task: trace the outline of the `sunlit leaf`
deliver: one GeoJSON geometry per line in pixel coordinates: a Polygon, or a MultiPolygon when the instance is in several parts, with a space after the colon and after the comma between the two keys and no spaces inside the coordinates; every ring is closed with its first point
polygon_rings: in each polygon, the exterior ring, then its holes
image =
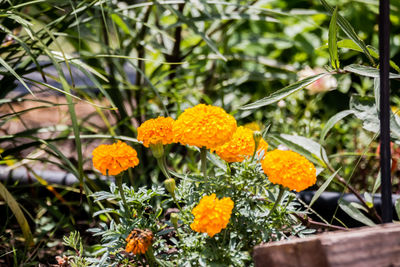
{"type": "Polygon", "coordinates": [[[351,217],[356,220],[368,226],[372,226],[377,225],[367,217],[359,210],[352,205],[351,204],[351,203],[345,200],[341,199],[339,202],[339,207],[346,213],[351,217]]]}
{"type": "Polygon", "coordinates": [[[308,77],[295,83],[281,89],[271,94],[271,95],[259,100],[241,107],[240,109],[243,110],[248,110],[255,109],[272,104],[300,90],[329,74],[330,73],[321,73],[316,75],[308,77]]]}

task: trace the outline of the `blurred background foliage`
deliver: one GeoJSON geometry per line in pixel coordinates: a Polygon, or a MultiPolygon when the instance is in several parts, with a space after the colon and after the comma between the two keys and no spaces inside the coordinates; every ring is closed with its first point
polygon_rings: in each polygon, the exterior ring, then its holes
{"type": "MultiPolygon", "coordinates": [[[[159,171],[151,154],[136,142],[136,128],[147,119],[168,115],[176,118],[183,110],[200,102],[220,106],[235,116],[239,125],[255,122],[262,128],[270,124],[269,135],[283,134],[298,135],[319,141],[326,122],[338,112],[349,109],[350,98],[354,93],[363,96],[374,95],[374,79],[344,71],[336,72],[332,85],[324,90],[304,89],[282,100],[255,110],[239,110],[242,106],[260,99],[303,78],[302,70],[331,71],[328,47],[328,32],[331,15],[318,0],[283,1],[279,0],[241,1],[237,0],[217,1],[200,0],[132,1],[95,0],[91,1],[2,1],[0,3],[0,133],[1,163],[11,169],[22,167],[29,171],[39,169],[62,170],[75,175],[80,181],[79,186],[50,185],[38,175],[29,178],[31,185],[9,180],[5,185],[25,209],[30,225],[35,228],[36,246],[62,246],[48,241],[61,229],[76,229],[79,225],[79,218],[96,207],[84,204],[84,195],[105,187],[105,181],[87,178],[94,174],[91,164],[91,150],[101,142],[111,142],[115,138],[127,141],[137,149],[141,164],[126,175],[125,181],[137,186],[158,182],[159,171]]],[[[341,175],[349,179],[351,184],[361,192],[373,190],[378,172],[376,135],[362,128],[363,121],[350,116],[337,122],[322,143],[335,170],[341,167],[341,175]]],[[[337,6],[339,14],[348,20],[364,43],[378,49],[378,0],[339,0],[328,2],[333,6],[337,6]]],[[[186,172],[195,170],[198,163],[197,153],[180,146],[170,146],[171,167],[186,172]]],[[[391,60],[396,63],[400,62],[400,1],[391,1],[391,60]]],[[[376,68],[377,60],[373,62],[363,53],[355,49],[338,47],[341,67],[356,63],[376,68]]],[[[2,257],[9,263],[11,257],[18,258],[21,264],[41,260],[47,253],[37,249],[24,256],[22,252],[13,250],[15,242],[2,247],[7,255],[2,257]]],[[[13,216],[3,201],[1,207],[2,214],[7,214],[1,225],[1,239],[9,238],[13,233],[13,216]]],[[[398,92],[399,82],[395,78],[392,82],[392,102],[394,113],[400,104],[398,92]]],[[[400,191],[397,167],[393,168],[394,193],[400,191]]],[[[348,39],[345,32],[338,30],[338,41],[348,39]]],[[[277,139],[267,138],[271,148],[279,145],[277,139]]],[[[341,184],[331,184],[329,189],[343,191],[341,184]]],[[[398,145],[394,144],[393,151],[398,151],[398,145]]],[[[396,152],[393,156],[396,160],[400,153],[396,152]]]]}

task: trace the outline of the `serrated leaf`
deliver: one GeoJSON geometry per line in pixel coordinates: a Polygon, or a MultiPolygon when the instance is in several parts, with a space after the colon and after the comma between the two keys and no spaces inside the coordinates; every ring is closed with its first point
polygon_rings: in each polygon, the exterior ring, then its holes
{"type": "Polygon", "coordinates": [[[354,111],[352,110],[345,110],[336,114],[329,119],[325,125],[321,133],[321,137],[320,140],[323,141],[330,130],[335,124],[347,116],[354,113],[354,111]]]}
{"type": "Polygon", "coordinates": [[[310,208],[313,204],[326,189],[329,185],[333,179],[337,174],[340,170],[339,168],[337,171],[330,176],[316,192],[313,197],[311,201],[310,202],[309,206],[310,208]]]}
{"type": "Polygon", "coordinates": [[[347,214],[354,219],[364,224],[370,226],[372,226],[377,225],[367,217],[359,210],[352,205],[351,204],[351,203],[345,200],[341,199],[339,202],[339,207],[347,214]]]}
{"type": "Polygon", "coordinates": [[[259,100],[241,107],[240,109],[243,110],[250,110],[269,105],[276,102],[300,90],[329,74],[330,73],[321,73],[316,75],[308,77],[295,83],[281,89],[271,94],[271,95],[259,100]]]}
{"type": "MultiPolygon", "coordinates": [[[[344,67],[344,70],[349,72],[357,74],[362,76],[374,78],[380,78],[379,69],[372,67],[356,64],[351,64],[351,65],[344,67]]],[[[398,79],[400,78],[400,74],[389,73],[389,78],[392,79],[398,79]]]]}
{"type": "Polygon", "coordinates": [[[332,67],[337,70],[340,66],[340,64],[338,56],[337,35],[338,30],[337,25],[337,20],[338,8],[336,7],[332,15],[332,16],[329,27],[329,32],[328,43],[330,58],[332,67]]]}

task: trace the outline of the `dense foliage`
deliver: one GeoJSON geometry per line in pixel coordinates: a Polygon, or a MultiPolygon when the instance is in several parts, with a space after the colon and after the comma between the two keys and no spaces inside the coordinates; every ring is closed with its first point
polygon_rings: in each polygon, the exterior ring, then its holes
{"type": "MultiPolygon", "coordinates": [[[[29,1],[11,0],[0,2],[0,176],[5,179],[0,182],[0,210],[2,217],[0,231],[0,264],[25,266],[56,262],[53,257],[61,255],[65,249],[61,240],[66,232],[74,232],[64,243],[76,251],[71,261],[81,266],[95,259],[94,252],[113,252],[124,247],[132,226],[137,224],[152,230],[155,236],[155,254],[166,260],[180,261],[186,258],[205,262],[213,258],[230,257],[239,263],[249,261],[251,248],[256,244],[282,238],[286,235],[303,233],[299,219],[288,214],[300,210],[292,192],[284,194],[281,208],[290,211],[282,214],[280,209],[265,219],[279,192],[265,178],[260,166],[248,159],[227,166],[213,152],[207,155],[213,159],[205,171],[199,165],[200,153],[191,147],[174,144],[164,147],[168,160],[168,167],[177,179],[176,198],[183,203],[184,215],[179,217],[178,229],[174,228],[164,210],[176,204],[162,187],[163,176],[167,177],[168,170],[156,166],[160,164],[155,147],[148,149],[139,142],[139,126],[150,119],[165,115],[177,118],[183,111],[200,103],[221,107],[242,126],[250,123],[257,130],[264,130],[269,149],[287,148],[301,154],[315,165],[318,175],[317,185],[314,189],[320,188],[310,206],[323,190],[353,193],[359,202],[338,201],[339,209],[365,224],[370,225],[381,222],[372,197],[379,189],[378,142],[379,124],[377,103],[379,99],[378,32],[377,24],[378,0],[300,1],[263,0],[245,1],[180,1],[29,1]],[[190,212],[205,193],[240,200],[233,210],[231,223],[226,230],[227,239],[217,237],[217,250],[207,251],[209,240],[203,235],[191,236],[189,226],[193,221],[190,212]],[[93,170],[92,152],[100,143],[110,144],[117,140],[125,141],[137,151],[139,165],[112,179],[93,170]],[[72,186],[47,181],[47,176],[58,176],[60,171],[71,174],[79,180],[72,186]],[[124,202],[140,206],[134,207],[143,217],[127,218],[124,202]],[[178,259],[175,252],[167,251],[174,244],[185,255],[178,259]],[[199,171],[212,173],[210,180],[203,182],[199,171]],[[121,200],[118,188],[123,184],[127,201],[121,200]],[[95,238],[87,232],[87,228],[98,228],[95,238]],[[29,184],[9,177],[26,177],[29,184]],[[110,246],[101,245],[98,236],[109,242],[110,246]],[[58,172],[46,174],[47,170],[58,172]]],[[[392,156],[393,192],[400,192],[397,164],[399,157],[400,119],[397,114],[399,105],[400,53],[400,1],[391,1],[391,17],[392,156]]],[[[321,220],[346,227],[335,215],[321,220]]],[[[313,207],[302,207],[310,213],[313,207]]]]}

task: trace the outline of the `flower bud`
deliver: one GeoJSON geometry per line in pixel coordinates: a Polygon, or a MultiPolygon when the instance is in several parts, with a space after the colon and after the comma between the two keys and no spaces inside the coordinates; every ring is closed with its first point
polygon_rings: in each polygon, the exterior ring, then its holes
{"type": "Polygon", "coordinates": [[[162,157],[164,154],[164,150],[163,145],[162,143],[159,143],[155,144],[150,144],[150,147],[154,157],[158,159],[162,157]]]}
{"type": "Polygon", "coordinates": [[[179,216],[177,213],[171,213],[170,216],[170,220],[174,227],[177,228],[178,228],[178,224],[179,216]]]}
{"type": "Polygon", "coordinates": [[[165,187],[170,194],[173,195],[174,195],[175,188],[176,186],[175,179],[171,178],[167,179],[164,182],[165,187]]]}
{"type": "Polygon", "coordinates": [[[253,137],[255,144],[255,151],[257,151],[259,144],[262,138],[262,133],[259,131],[254,131],[253,133],[253,137]]]}

